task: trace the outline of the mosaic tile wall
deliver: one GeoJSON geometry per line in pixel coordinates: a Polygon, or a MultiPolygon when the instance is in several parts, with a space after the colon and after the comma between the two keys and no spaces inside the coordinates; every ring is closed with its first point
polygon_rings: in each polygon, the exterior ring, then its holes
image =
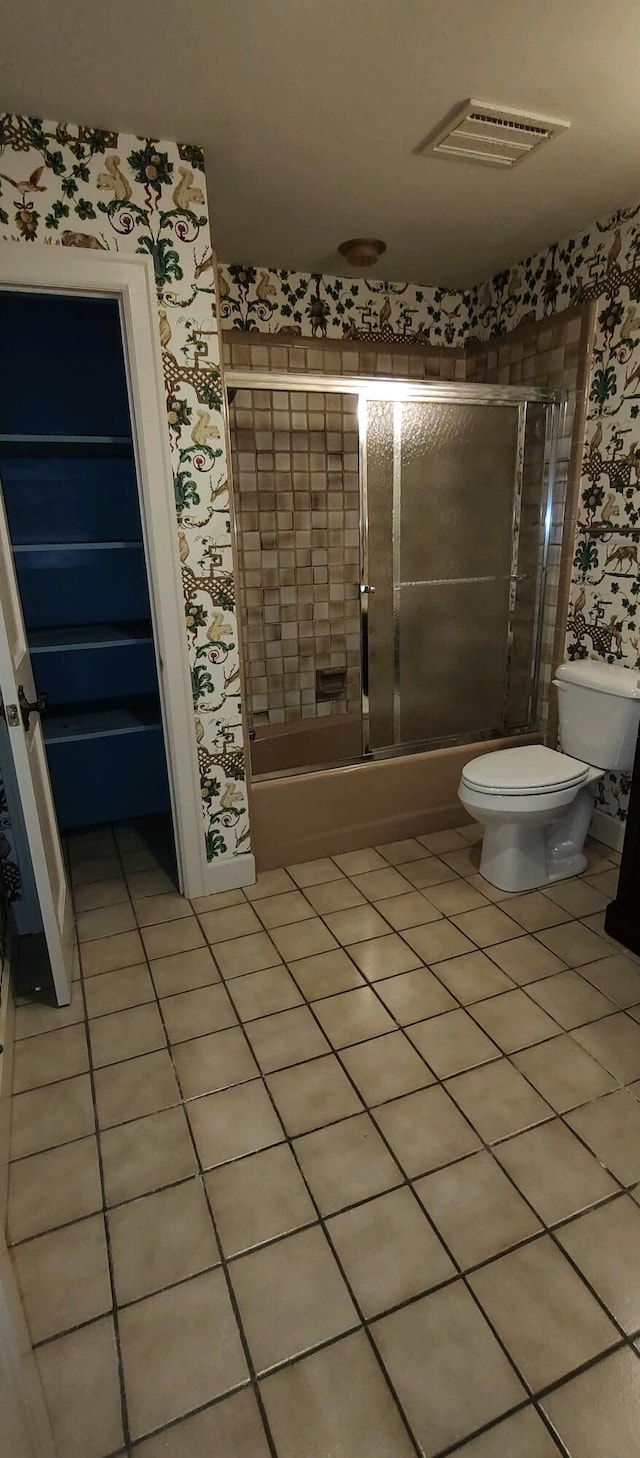
{"type": "MultiPolygon", "coordinates": [[[[194,723],[202,791],[203,829],[208,860],[231,856],[250,849],[240,702],[240,677],[228,487],[212,252],[202,154],[196,146],[5,114],[0,120],[0,238],[39,247],[46,245],[142,254],[153,261],[158,299],[158,323],[167,398],[167,429],[175,475],[176,527],[184,583],[185,625],[192,671],[194,723]]],[[[12,849],[0,858],[10,896],[17,893],[12,849]]],[[[0,802],[0,837],[11,841],[6,814],[0,802]]]]}
{"type": "Polygon", "coordinates": [[[222,355],[224,364],[230,368],[353,376],[397,376],[401,378],[464,380],[466,368],[464,348],[413,344],[396,339],[383,343],[373,338],[369,341],[351,342],[332,339],[317,341],[290,338],[275,340],[253,331],[242,332],[223,324],[222,355]]]}
{"type": "Polygon", "coordinates": [[[359,592],[359,497],[357,407],[354,397],[302,392],[239,390],[230,408],[230,432],[236,499],[240,567],[244,590],[245,649],[247,658],[249,711],[252,727],[360,711],[359,592]]]}
{"type": "MultiPolygon", "coordinates": [[[[253,728],[305,719],[360,713],[359,496],[356,403],[347,396],[240,390],[230,407],[230,429],[240,563],[245,599],[244,634],[250,721],[253,728]],[[344,672],[344,685],[329,676],[344,672]]],[[[366,348],[334,342],[277,341],[237,331],[227,333],[223,345],[224,364],[230,368],[306,373],[458,379],[464,378],[464,351],[393,343],[366,348]]]]}

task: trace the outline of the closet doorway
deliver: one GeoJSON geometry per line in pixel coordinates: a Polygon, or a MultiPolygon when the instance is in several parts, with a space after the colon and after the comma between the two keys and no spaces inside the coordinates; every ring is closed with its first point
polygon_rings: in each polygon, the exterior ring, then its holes
{"type": "MultiPolygon", "coordinates": [[[[204,843],[170,464],[155,330],[155,290],[145,260],[99,260],[106,288],[78,286],[77,272],[96,273],[96,263],[77,257],[55,260],[54,273],[68,276],[70,285],[10,286],[5,266],[0,271],[0,693],[0,769],[16,821],[16,838],[27,890],[21,931],[41,921],[58,1003],[69,1001],[73,943],[73,921],[62,840],[65,834],[133,820],[164,840],[176,884],[189,896],[205,891],[204,843]]],[[[36,261],[36,273],[49,273],[46,259],[36,261]]],[[[18,245],[18,269],[27,250],[18,245]]]]}

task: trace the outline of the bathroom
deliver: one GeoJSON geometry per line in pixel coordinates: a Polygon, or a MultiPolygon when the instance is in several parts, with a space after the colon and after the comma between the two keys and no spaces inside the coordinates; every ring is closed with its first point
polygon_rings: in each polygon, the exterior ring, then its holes
{"type": "Polygon", "coordinates": [[[638,600],[639,215],[633,130],[639,18],[630,0],[471,4],[332,0],[192,0],[177,14],[149,2],[80,15],[70,0],[9,3],[0,167],[0,554],[0,928],[0,1306],[0,1386],[11,1458],[358,1458],[450,1455],[597,1458],[638,1454],[640,1194],[640,778],[633,761],[640,718],[638,600]]]}

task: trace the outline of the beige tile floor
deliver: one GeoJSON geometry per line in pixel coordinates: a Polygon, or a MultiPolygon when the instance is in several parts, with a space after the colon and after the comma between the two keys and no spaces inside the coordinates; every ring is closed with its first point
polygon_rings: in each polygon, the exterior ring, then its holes
{"type": "Polygon", "coordinates": [[[275,1458],[397,1458],[458,1452],[471,1458],[639,1458],[640,1446],[640,964],[604,937],[602,913],[617,884],[617,856],[592,842],[586,875],[540,892],[505,897],[480,878],[474,828],[463,828],[267,873],[252,888],[187,903],[132,827],[76,835],[69,844],[81,959],[69,1010],[27,1003],[18,1009],[9,1211],[13,1259],[61,1453],[67,1458],[275,1458]]]}

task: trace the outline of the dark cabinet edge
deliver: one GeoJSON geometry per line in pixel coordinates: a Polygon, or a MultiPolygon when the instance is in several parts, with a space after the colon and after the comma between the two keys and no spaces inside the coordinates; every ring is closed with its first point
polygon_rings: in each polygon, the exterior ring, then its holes
{"type": "Polygon", "coordinates": [[[605,932],[634,954],[640,956],[640,734],[636,747],[623,849],[616,897],[608,906],[605,915],[605,932]]]}

